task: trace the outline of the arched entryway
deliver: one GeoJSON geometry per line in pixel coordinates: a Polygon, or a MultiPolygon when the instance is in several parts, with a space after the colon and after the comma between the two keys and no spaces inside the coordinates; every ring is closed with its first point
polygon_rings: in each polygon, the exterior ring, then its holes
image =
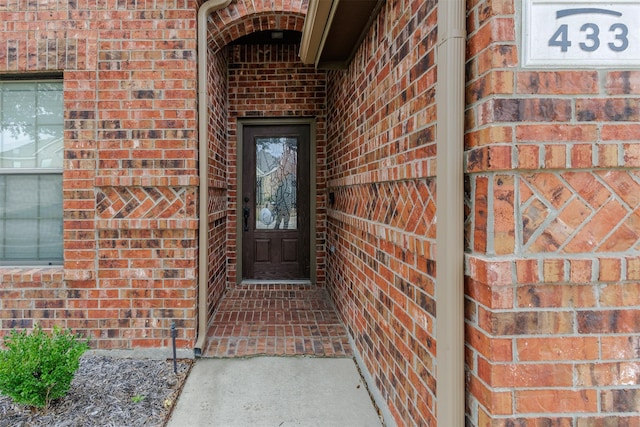
{"type": "MultiPolygon", "coordinates": [[[[238,1],[213,12],[207,17],[206,68],[199,81],[206,94],[206,117],[205,141],[208,153],[206,214],[207,234],[206,280],[200,280],[200,292],[206,289],[206,298],[199,298],[201,309],[206,306],[206,322],[210,320],[226,290],[240,284],[243,278],[258,279],[303,279],[308,283],[322,287],[324,282],[325,180],[325,136],[326,72],[302,63],[299,56],[301,33],[306,12],[306,2],[277,5],[238,1]],[[267,129],[268,137],[290,137],[289,133],[299,130],[307,154],[298,167],[297,174],[307,174],[307,181],[294,197],[296,204],[302,202],[306,224],[298,235],[282,234],[276,243],[283,249],[281,258],[286,261],[301,254],[303,260],[295,273],[281,269],[272,274],[269,266],[257,273],[249,268],[247,255],[243,256],[243,241],[256,238],[255,233],[243,231],[247,225],[257,223],[258,217],[256,203],[264,198],[275,206],[276,187],[272,195],[256,195],[256,183],[243,184],[243,170],[256,167],[255,145],[252,150],[243,148],[243,137],[246,130],[267,129]],[[271,135],[272,131],[286,129],[285,134],[271,135]],[[248,213],[246,225],[243,217],[248,213]]],[[[268,247],[269,242],[260,235],[260,241],[251,247],[268,247]]],[[[247,176],[246,180],[256,180],[256,176],[247,176]]],[[[296,186],[301,183],[295,178],[296,186]]],[[[272,215],[278,215],[272,208],[272,215]]]]}

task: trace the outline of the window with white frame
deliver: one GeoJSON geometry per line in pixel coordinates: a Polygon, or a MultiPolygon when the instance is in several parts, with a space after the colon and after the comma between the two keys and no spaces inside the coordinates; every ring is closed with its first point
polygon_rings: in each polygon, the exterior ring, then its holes
{"type": "Polygon", "coordinates": [[[61,264],[63,257],[62,231],[63,225],[62,192],[63,144],[63,89],[61,81],[0,81],[0,265],[48,265],[61,264]]]}

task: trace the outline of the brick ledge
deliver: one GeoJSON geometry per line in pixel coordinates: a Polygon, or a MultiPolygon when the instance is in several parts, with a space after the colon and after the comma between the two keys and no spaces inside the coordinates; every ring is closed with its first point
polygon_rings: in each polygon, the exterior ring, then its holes
{"type": "Polygon", "coordinates": [[[197,229],[199,226],[199,219],[185,218],[183,219],[99,219],[95,221],[97,230],[110,229],[197,229]]]}
{"type": "Polygon", "coordinates": [[[47,282],[62,281],[64,270],[62,266],[8,266],[6,267],[0,267],[0,283],[13,283],[36,282],[47,282]]]}
{"type": "Polygon", "coordinates": [[[109,187],[113,186],[118,187],[124,186],[125,187],[191,187],[199,185],[199,177],[195,175],[163,176],[97,176],[95,179],[95,187],[109,187]]]}

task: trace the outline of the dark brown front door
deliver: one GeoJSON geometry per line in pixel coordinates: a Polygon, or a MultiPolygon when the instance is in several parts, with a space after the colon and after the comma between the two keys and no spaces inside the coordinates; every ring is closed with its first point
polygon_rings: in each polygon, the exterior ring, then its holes
{"type": "Polygon", "coordinates": [[[309,152],[310,138],[308,125],[268,126],[245,126],[243,134],[243,160],[241,205],[243,273],[243,279],[264,279],[268,280],[289,279],[308,279],[310,268],[310,208],[310,162],[309,152]]]}

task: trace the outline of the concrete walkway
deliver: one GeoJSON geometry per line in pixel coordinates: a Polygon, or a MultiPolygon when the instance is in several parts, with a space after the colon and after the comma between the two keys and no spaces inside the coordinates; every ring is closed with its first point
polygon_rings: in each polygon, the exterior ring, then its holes
{"type": "Polygon", "coordinates": [[[167,427],[196,427],[215,426],[224,427],[265,426],[273,427],[308,426],[382,426],[381,421],[352,358],[274,357],[254,357],[226,359],[198,359],[189,376],[167,427]]]}

